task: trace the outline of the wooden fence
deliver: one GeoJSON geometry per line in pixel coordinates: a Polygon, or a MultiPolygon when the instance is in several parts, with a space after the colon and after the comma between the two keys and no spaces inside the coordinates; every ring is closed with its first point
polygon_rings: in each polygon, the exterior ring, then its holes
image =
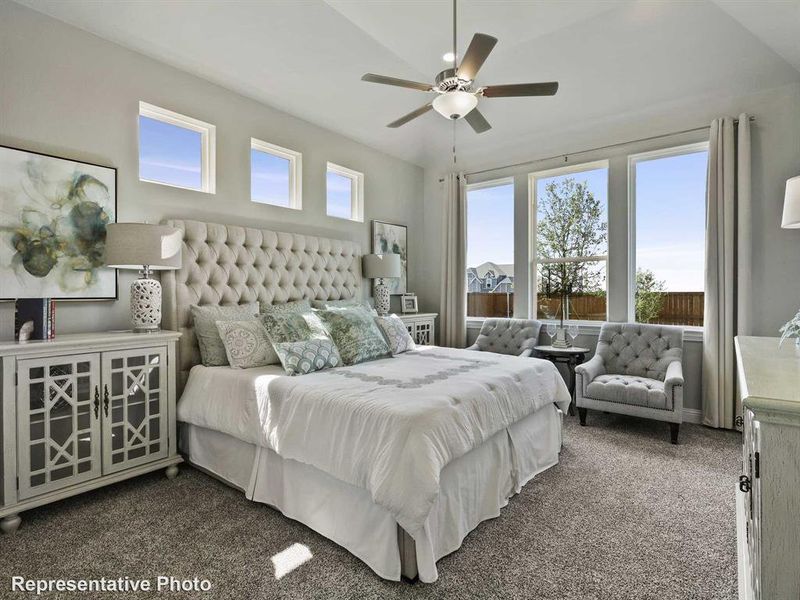
{"type": "MultiPolygon", "coordinates": [[[[703,326],[704,292],[664,292],[662,306],[657,319],[653,319],[653,323],[703,326]]],[[[513,304],[514,294],[496,293],[468,293],[467,298],[467,315],[482,317],[513,317],[513,304]]],[[[598,294],[573,294],[570,298],[570,318],[578,320],[606,321],[606,296],[598,294]]],[[[561,301],[560,297],[549,297],[539,294],[538,299],[538,318],[558,317],[561,301]]]]}

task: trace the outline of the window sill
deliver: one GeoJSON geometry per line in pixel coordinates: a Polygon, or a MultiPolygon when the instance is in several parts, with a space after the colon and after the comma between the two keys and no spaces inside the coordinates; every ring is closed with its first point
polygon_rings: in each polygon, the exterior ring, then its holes
{"type": "MultiPolygon", "coordinates": [[[[603,322],[583,321],[577,322],[579,329],[579,335],[598,335],[603,322]]],[[[703,342],[703,327],[687,326],[684,329],[684,341],[691,342],[703,342]]],[[[484,317],[467,317],[467,330],[479,330],[485,319],[484,317]]],[[[546,324],[551,322],[560,323],[557,321],[541,320],[542,324],[546,324]]]]}

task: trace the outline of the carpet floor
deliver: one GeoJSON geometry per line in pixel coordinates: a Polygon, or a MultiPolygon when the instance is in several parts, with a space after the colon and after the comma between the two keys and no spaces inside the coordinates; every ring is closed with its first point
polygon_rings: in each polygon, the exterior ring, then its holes
{"type": "MultiPolygon", "coordinates": [[[[169,481],[159,472],[24,513],[22,526],[16,534],[0,538],[0,598],[26,597],[11,591],[10,575],[38,578],[81,578],[124,577],[153,579],[159,575],[211,580],[212,592],[185,594],[194,598],[276,599],[281,598],[473,598],[578,599],[732,599],[736,597],[736,564],[734,486],[739,467],[740,434],[684,424],[679,446],[670,445],[666,424],[589,411],[588,427],[578,427],[576,417],[566,418],[564,447],[559,465],[538,476],[515,496],[497,519],[486,521],[467,537],[460,549],[438,562],[440,577],[434,585],[389,582],[381,579],[351,554],[304,526],[263,505],[247,501],[242,494],[185,465],[177,479],[169,481]],[[278,580],[270,557],[296,543],[306,545],[314,557],[278,580]]],[[[78,597],[50,592],[42,598],[78,597]]],[[[153,594],[139,593],[124,596],[143,599],[153,594]]],[[[115,594],[97,594],[96,598],[116,598],[115,594]]]]}

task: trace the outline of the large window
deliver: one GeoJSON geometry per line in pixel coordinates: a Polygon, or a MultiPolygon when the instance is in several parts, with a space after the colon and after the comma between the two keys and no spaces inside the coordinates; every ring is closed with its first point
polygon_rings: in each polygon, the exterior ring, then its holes
{"type": "Polygon", "coordinates": [[[467,189],[467,317],[513,317],[514,279],[514,187],[512,179],[469,185],[467,189]]]}
{"type": "Polygon", "coordinates": [[[327,215],[329,216],[363,222],[364,174],[329,162],[327,166],[326,184],[327,188],[327,215]]]}
{"type": "Polygon", "coordinates": [[[706,143],[702,143],[660,151],[630,156],[630,211],[631,263],[629,288],[633,295],[629,303],[631,310],[630,319],[638,322],[703,326],[704,292],[705,206],[708,147],[706,143]]]}
{"type": "Polygon", "coordinates": [[[532,232],[535,272],[535,302],[537,318],[583,321],[603,321],[607,319],[608,189],[608,164],[605,161],[531,174],[529,178],[529,187],[532,198],[534,219],[532,232]]]}
{"type": "Polygon", "coordinates": [[[302,155],[298,152],[259,140],[251,138],[251,200],[255,202],[296,209],[301,209],[302,155]]]}
{"type": "Polygon", "coordinates": [[[139,111],[139,180],[210,193],[214,193],[215,187],[215,126],[144,102],[140,102],[139,111]]]}

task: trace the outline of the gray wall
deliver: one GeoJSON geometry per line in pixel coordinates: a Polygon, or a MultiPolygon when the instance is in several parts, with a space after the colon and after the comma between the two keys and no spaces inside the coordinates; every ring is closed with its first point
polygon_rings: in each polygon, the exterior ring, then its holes
{"type": "MultiPolygon", "coordinates": [[[[757,118],[752,125],[753,259],[753,281],[738,283],[752,286],[754,303],[750,308],[755,335],[775,336],[779,326],[793,316],[800,306],[800,253],[800,231],[779,229],[786,178],[800,174],[800,85],[791,85],[739,98],[720,98],[668,110],[644,120],[638,115],[620,116],[621,121],[578,136],[566,134],[560,151],[567,153],[657,134],[690,129],[711,121],[714,117],[748,112],[757,118]]],[[[707,132],[700,132],[626,145],[613,149],[570,156],[569,163],[575,164],[608,158],[611,168],[609,183],[609,241],[611,256],[609,268],[609,319],[617,321],[627,320],[627,155],[707,139],[707,132]]],[[[527,290],[528,245],[526,233],[529,220],[527,173],[565,165],[563,157],[507,169],[499,169],[471,177],[470,183],[512,176],[515,180],[515,256],[517,289],[527,290]]],[[[425,186],[425,253],[431,256],[437,249],[441,224],[441,187],[438,181],[442,174],[427,170],[425,186]]],[[[702,342],[690,341],[685,344],[686,408],[700,409],[702,342]]],[[[420,289],[420,302],[432,311],[438,308],[439,286],[429,285],[420,289]]],[[[518,316],[528,316],[528,299],[524,293],[515,294],[515,311],[518,316]]],[[[431,262],[431,272],[425,282],[438,282],[439,262],[431,262]]],[[[584,344],[594,348],[596,333],[587,329],[584,344]]],[[[531,150],[531,159],[537,159],[537,151],[531,150]]],[[[471,330],[470,341],[477,334],[471,330]]]]}
{"type": "MultiPolygon", "coordinates": [[[[0,1],[0,144],[116,167],[118,171],[118,221],[158,221],[164,218],[191,218],[318,235],[356,241],[368,251],[372,218],[409,225],[410,288],[420,281],[423,230],[419,216],[423,195],[423,170],[311,124],[18,5],[0,1]],[[217,125],[216,194],[207,194],[138,181],[137,114],[141,100],[217,125]],[[303,211],[295,211],[250,202],[249,143],[251,136],[303,152],[303,211]],[[365,173],[365,223],[357,223],[325,216],[325,161],[330,161],[365,173]]],[[[120,271],[120,299],[116,302],[60,302],[57,307],[57,326],[60,333],[128,327],[128,287],[135,273],[120,271]]],[[[0,340],[13,338],[13,303],[0,304],[0,340]]]]}

